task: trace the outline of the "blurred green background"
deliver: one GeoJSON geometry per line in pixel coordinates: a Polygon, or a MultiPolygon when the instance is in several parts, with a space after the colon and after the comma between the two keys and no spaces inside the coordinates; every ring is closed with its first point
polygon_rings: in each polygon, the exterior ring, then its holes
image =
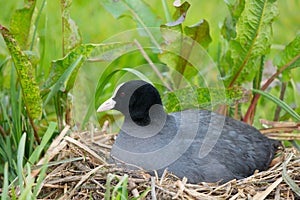
{"type": "MultiPolygon", "coordinates": [[[[104,9],[100,3],[101,0],[91,0],[87,1],[81,0],[73,0],[71,11],[71,17],[77,24],[81,31],[84,43],[100,43],[115,34],[135,27],[135,23],[131,20],[125,17],[118,20],[114,19],[112,15],[104,9]]],[[[60,58],[62,54],[61,49],[61,14],[60,1],[56,0],[47,1],[38,30],[41,40],[46,39],[45,55],[45,59],[49,61],[55,59],[60,58]]],[[[185,23],[189,25],[195,24],[202,18],[206,19],[209,23],[211,28],[211,34],[213,41],[210,47],[210,51],[214,51],[217,46],[220,28],[224,19],[228,14],[228,10],[223,0],[212,0],[208,1],[202,0],[188,0],[191,4],[185,23]]],[[[279,48],[283,45],[285,45],[295,37],[296,33],[300,31],[300,19],[299,15],[300,5],[300,1],[296,0],[278,0],[280,15],[273,25],[274,44],[279,45],[274,48],[279,48]]],[[[10,18],[13,11],[17,8],[22,8],[24,4],[22,0],[0,0],[1,9],[0,18],[0,23],[8,27],[10,18]]],[[[166,23],[162,4],[160,0],[153,0],[148,2],[154,10],[157,15],[166,23]]],[[[1,37],[1,54],[5,50],[5,46],[1,37]]],[[[168,0],[169,10],[173,10],[172,1],[168,0]]],[[[39,0],[37,7],[40,8],[42,1],[39,0]]]]}
{"type": "MultiPolygon", "coordinates": [[[[101,5],[101,0],[91,0],[87,1],[81,0],[73,0],[70,13],[71,17],[77,24],[81,32],[84,43],[100,43],[124,31],[136,28],[135,22],[127,17],[116,19],[101,5]]],[[[41,67],[37,70],[42,70],[42,73],[38,73],[38,82],[43,83],[49,72],[51,61],[62,57],[62,41],[61,36],[62,32],[61,17],[61,10],[60,1],[56,0],[47,1],[38,26],[39,47],[40,61],[41,67]]],[[[229,13],[225,2],[221,0],[212,0],[208,1],[202,0],[190,0],[191,6],[188,12],[185,24],[192,25],[196,23],[201,19],[206,19],[210,26],[210,33],[212,37],[212,42],[209,47],[208,51],[211,57],[216,61],[220,38],[220,27],[222,26],[224,19],[229,13]]],[[[300,0],[278,0],[279,14],[273,25],[273,38],[271,52],[269,56],[273,57],[276,53],[284,48],[290,41],[294,39],[295,35],[300,32],[300,19],[299,15],[300,5],[300,0]]],[[[94,93],[94,89],[102,71],[106,67],[107,63],[103,62],[92,63],[88,62],[81,68],[76,89],[74,92],[77,101],[89,101],[83,99],[94,93]]],[[[0,23],[9,28],[10,18],[14,10],[24,6],[24,2],[20,0],[0,0],[1,9],[0,18],[0,23]]],[[[148,1],[156,14],[162,19],[163,23],[167,23],[161,0],[148,1]]],[[[6,57],[8,53],[2,37],[0,37],[0,61],[6,57]]],[[[133,56],[130,57],[133,66],[138,65],[144,62],[142,56],[133,56]]],[[[300,80],[300,76],[299,67],[292,71],[291,75],[294,80],[300,80]]],[[[261,99],[260,106],[268,106],[268,110],[274,110],[276,106],[271,103],[264,102],[265,100],[261,99]]],[[[258,118],[269,118],[270,113],[264,112],[260,112],[258,118]]],[[[168,0],[168,6],[172,14],[174,10],[172,5],[173,1],[168,0]]],[[[273,88],[271,92],[278,96],[279,86],[273,88]]],[[[9,88],[9,79],[0,82],[9,88]]],[[[4,76],[10,72],[7,66],[3,71],[4,76]]],[[[40,9],[43,1],[39,0],[36,8],[40,9]]],[[[272,69],[268,72],[270,76],[276,69],[272,69]]],[[[254,125],[259,125],[257,119],[254,125]]],[[[115,64],[122,64],[122,60],[115,64]]],[[[77,116],[81,115],[79,110],[77,116]]],[[[286,98],[290,98],[287,94],[286,98]]]]}

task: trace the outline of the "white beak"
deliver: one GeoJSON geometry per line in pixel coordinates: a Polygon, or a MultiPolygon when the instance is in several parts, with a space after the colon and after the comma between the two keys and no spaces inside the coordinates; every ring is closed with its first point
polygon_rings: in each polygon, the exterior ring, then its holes
{"type": "Polygon", "coordinates": [[[97,110],[97,112],[101,112],[113,109],[116,103],[112,98],[111,98],[107,100],[102,104],[101,104],[97,110]]]}

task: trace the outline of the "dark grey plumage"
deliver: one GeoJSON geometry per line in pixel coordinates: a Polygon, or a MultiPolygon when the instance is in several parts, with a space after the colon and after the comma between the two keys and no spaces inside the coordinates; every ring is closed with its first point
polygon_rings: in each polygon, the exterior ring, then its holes
{"type": "Polygon", "coordinates": [[[164,112],[159,94],[153,86],[143,81],[130,81],[119,87],[112,99],[114,103],[112,108],[121,111],[125,116],[124,123],[112,149],[111,156],[123,162],[135,165],[143,168],[147,170],[157,170],[160,175],[167,166],[168,171],[180,177],[187,177],[190,183],[207,182],[215,182],[217,181],[226,182],[233,179],[240,179],[251,175],[256,170],[262,171],[267,169],[275,153],[277,142],[269,139],[263,135],[255,128],[245,123],[204,110],[189,110],[167,114],[164,112]]]}

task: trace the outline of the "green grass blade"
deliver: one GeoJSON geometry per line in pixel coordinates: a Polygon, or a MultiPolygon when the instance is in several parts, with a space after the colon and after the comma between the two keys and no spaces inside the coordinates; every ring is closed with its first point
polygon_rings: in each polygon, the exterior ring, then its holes
{"type": "Polygon", "coordinates": [[[9,161],[9,153],[8,155],[6,148],[7,150],[6,144],[4,140],[2,135],[0,135],[0,155],[3,161],[9,161]]]}
{"type": "Polygon", "coordinates": [[[294,140],[290,142],[292,143],[292,144],[300,153],[300,144],[296,143],[298,142],[294,140]]]}
{"type": "Polygon", "coordinates": [[[23,191],[24,187],[23,170],[23,162],[25,151],[26,137],[26,133],[24,133],[21,138],[20,142],[19,143],[17,154],[17,169],[18,179],[19,183],[20,191],[23,191]]]}
{"type": "Polygon", "coordinates": [[[166,19],[167,22],[171,22],[172,20],[171,14],[169,10],[168,5],[166,1],[167,0],[161,0],[163,6],[164,12],[166,19]]]}
{"type": "Polygon", "coordinates": [[[107,176],[106,181],[105,189],[106,189],[104,197],[105,200],[107,199],[111,199],[111,190],[112,188],[111,183],[112,181],[115,177],[115,175],[109,173],[107,176]]]}
{"type": "Polygon", "coordinates": [[[11,194],[12,200],[17,200],[17,197],[14,185],[13,185],[11,190],[11,194]]]}
{"type": "Polygon", "coordinates": [[[10,170],[8,176],[10,182],[14,177],[15,179],[16,173],[16,169],[17,169],[14,164],[15,159],[16,161],[17,156],[15,152],[14,146],[11,143],[12,140],[10,136],[3,138],[1,135],[0,138],[0,155],[3,162],[8,163],[8,169],[10,170]]]}
{"type": "Polygon", "coordinates": [[[272,101],[288,113],[298,121],[300,121],[300,117],[299,114],[298,114],[289,106],[283,101],[274,96],[270,94],[260,90],[252,89],[252,91],[261,95],[272,101]]]}
{"type": "Polygon", "coordinates": [[[128,180],[128,176],[126,173],[114,188],[112,192],[112,199],[117,199],[126,200],[128,196],[127,186],[128,180]]]}
{"type": "Polygon", "coordinates": [[[18,146],[18,142],[20,141],[22,134],[22,129],[21,118],[20,118],[22,110],[21,112],[21,108],[22,104],[21,96],[18,90],[18,87],[15,86],[16,82],[15,68],[12,68],[11,72],[10,89],[10,100],[12,112],[11,115],[11,119],[8,119],[8,121],[13,131],[12,137],[15,146],[18,146]]]}
{"type": "Polygon", "coordinates": [[[17,198],[20,200],[31,200],[33,196],[32,193],[34,181],[34,179],[31,175],[31,168],[29,163],[27,163],[26,166],[26,170],[28,175],[26,177],[25,181],[25,185],[26,187],[22,190],[20,192],[20,196],[17,198]]]}
{"type": "Polygon", "coordinates": [[[8,196],[8,178],[9,180],[8,173],[8,163],[6,162],[4,166],[4,175],[3,186],[2,190],[1,199],[4,200],[9,199],[8,196]]]}
{"type": "Polygon", "coordinates": [[[11,57],[9,56],[7,57],[3,60],[0,62],[0,70],[1,72],[3,67],[4,69],[4,67],[8,62],[9,60],[10,62],[11,57]]]}
{"type": "Polygon", "coordinates": [[[43,150],[46,146],[50,140],[53,135],[54,132],[57,125],[56,123],[52,122],[50,122],[50,123],[47,130],[44,134],[42,140],[40,144],[34,151],[31,155],[28,161],[32,164],[36,162],[40,157],[41,154],[43,150]]]}
{"type": "Polygon", "coordinates": [[[132,200],[137,200],[145,198],[147,195],[151,190],[151,188],[148,188],[142,192],[139,196],[131,199],[132,200]]]}
{"type": "Polygon", "coordinates": [[[42,167],[42,169],[39,174],[35,187],[33,193],[33,197],[37,197],[38,194],[41,189],[42,185],[43,182],[46,175],[47,169],[47,163],[44,163],[42,167]]]}
{"type": "Polygon", "coordinates": [[[30,45],[30,51],[32,51],[33,50],[34,42],[37,32],[38,26],[40,21],[41,15],[46,3],[46,0],[43,0],[41,7],[38,12],[37,17],[34,24],[34,29],[31,42],[30,45]]]}
{"type": "Polygon", "coordinates": [[[287,167],[287,165],[291,158],[293,154],[292,154],[288,156],[290,157],[283,163],[283,168],[282,175],[283,179],[290,187],[299,197],[300,195],[300,188],[295,181],[293,181],[291,177],[288,175],[286,167],[287,167]]]}
{"type": "Polygon", "coordinates": [[[128,188],[127,190],[128,186],[128,176],[126,173],[124,176],[124,180],[122,185],[122,189],[121,198],[123,200],[127,200],[128,198],[128,188]]]}

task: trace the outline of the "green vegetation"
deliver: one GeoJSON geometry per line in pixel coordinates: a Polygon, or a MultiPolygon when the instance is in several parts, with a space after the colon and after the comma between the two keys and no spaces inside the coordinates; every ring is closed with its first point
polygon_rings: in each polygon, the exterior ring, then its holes
{"type": "MultiPolygon", "coordinates": [[[[139,78],[150,81],[158,88],[163,97],[167,112],[195,107],[217,110],[259,127],[260,118],[277,121],[292,121],[299,122],[300,118],[300,29],[299,16],[300,2],[296,0],[284,1],[268,0],[216,0],[206,1],[192,0],[173,7],[173,1],[153,0],[148,5],[146,1],[126,0],[113,1],[109,0],[90,1],[70,0],[53,1],[41,0],[10,1],[0,0],[2,7],[0,17],[0,110],[0,184],[1,189],[4,200],[10,190],[12,198],[26,198],[37,194],[47,166],[43,165],[36,181],[31,174],[32,168],[40,159],[51,143],[52,139],[68,124],[75,129],[86,129],[86,123],[104,120],[107,116],[101,115],[96,116],[95,108],[109,96],[117,84],[129,79],[139,78]],[[253,92],[252,97],[246,90],[253,92]],[[15,190],[21,190],[20,196],[15,190]]],[[[127,176],[114,188],[109,189],[106,195],[118,199],[127,194],[127,176]]],[[[116,179],[113,175],[108,180],[116,179]]],[[[109,180],[106,185],[111,188],[109,180]]],[[[297,141],[291,143],[297,146],[297,141]]]]}

